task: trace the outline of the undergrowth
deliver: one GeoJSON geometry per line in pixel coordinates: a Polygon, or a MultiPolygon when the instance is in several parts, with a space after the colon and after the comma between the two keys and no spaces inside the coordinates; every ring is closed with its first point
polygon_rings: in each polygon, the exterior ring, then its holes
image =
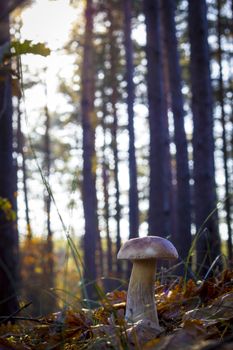
{"type": "Polygon", "coordinates": [[[165,283],[157,282],[155,288],[159,320],[162,331],[155,335],[149,325],[141,323],[129,326],[125,321],[124,316],[126,301],[126,291],[118,290],[106,294],[102,293],[102,298],[98,300],[99,306],[95,308],[85,308],[79,303],[67,307],[55,313],[50,314],[46,317],[36,318],[24,317],[19,314],[10,318],[7,323],[1,323],[0,330],[0,350],[7,350],[13,349],[18,350],[35,349],[39,350],[66,349],[114,349],[118,350],[129,349],[220,349],[233,349],[233,271],[228,269],[214,277],[201,281],[188,280],[185,284],[183,278],[169,279],[165,283]]]}

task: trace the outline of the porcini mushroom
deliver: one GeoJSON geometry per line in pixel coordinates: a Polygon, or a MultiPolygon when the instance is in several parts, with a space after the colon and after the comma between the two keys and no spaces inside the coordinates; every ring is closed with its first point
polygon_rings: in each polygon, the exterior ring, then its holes
{"type": "Polygon", "coordinates": [[[159,327],[158,317],[155,302],[155,294],[154,285],[157,260],[162,259],[178,259],[178,254],[176,249],[170,241],[161,237],[155,236],[145,236],[147,237],[136,238],[126,241],[119,251],[117,257],[119,259],[132,260],[133,266],[128,289],[126,307],[125,319],[129,322],[135,323],[140,320],[145,319],[152,321],[155,325],[159,327]]]}

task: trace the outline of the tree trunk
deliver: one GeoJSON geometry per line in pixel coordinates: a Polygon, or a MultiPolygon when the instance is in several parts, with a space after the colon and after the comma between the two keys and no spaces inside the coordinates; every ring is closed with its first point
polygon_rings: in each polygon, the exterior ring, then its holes
{"type": "Polygon", "coordinates": [[[167,52],[169,76],[169,83],[171,99],[171,106],[173,114],[174,126],[174,139],[176,147],[176,189],[176,212],[177,234],[174,240],[180,256],[184,260],[187,258],[189,250],[191,246],[191,206],[190,202],[189,173],[188,158],[187,143],[184,125],[184,114],[181,78],[181,71],[179,61],[175,23],[175,0],[167,0],[165,1],[161,1],[163,25],[166,51],[167,52]]]}
{"type": "Polygon", "coordinates": [[[137,171],[135,149],[135,143],[134,120],[134,109],[133,111],[135,95],[134,94],[134,90],[133,75],[134,71],[133,62],[133,48],[131,36],[131,0],[124,0],[125,29],[124,33],[125,37],[126,68],[127,95],[128,124],[129,144],[129,211],[129,238],[133,238],[138,237],[139,221],[138,199],[137,178],[137,171]]]}
{"type": "Polygon", "coordinates": [[[102,120],[103,130],[103,135],[104,139],[102,153],[103,151],[102,162],[102,175],[103,183],[104,205],[104,215],[103,213],[104,218],[106,234],[107,245],[106,260],[106,267],[104,276],[108,278],[105,281],[105,287],[106,291],[111,290],[112,285],[110,277],[112,276],[113,268],[113,263],[112,240],[110,235],[109,218],[110,220],[109,203],[109,179],[110,175],[109,168],[109,162],[106,155],[106,131],[107,127],[106,122],[106,113],[107,115],[106,106],[106,100],[105,96],[102,96],[103,102],[103,116],[102,120]]]}
{"type": "Polygon", "coordinates": [[[20,105],[21,99],[19,96],[18,100],[17,111],[17,148],[18,148],[17,152],[21,155],[22,159],[21,167],[22,171],[23,190],[24,194],[25,210],[25,215],[27,227],[26,228],[27,234],[26,236],[28,240],[31,240],[32,236],[31,223],[30,224],[29,205],[28,196],[27,179],[27,175],[26,162],[24,148],[24,136],[21,129],[21,114],[20,105]]]}
{"type": "Polygon", "coordinates": [[[228,257],[231,262],[232,260],[232,240],[231,217],[230,193],[229,182],[228,160],[227,151],[226,127],[225,123],[226,117],[224,102],[224,88],[223,77],[222,56],[221,33],[222,33],[221,16],[221,1],[217,0],[217,7],[218,13],[217,17],[218,43],[218,53],[219,75],[219,102],[221,109],[221,119],[222,129],[223,151],[223,162],[224,166],[225,186],[225,201],[226,221],[228,232],[228,238],[227,242],[228,248],[228,257]]]}
{"type": "MultiPolygon", "coordinates": [[[[103,277],[104,265],[104,257],[102,245],[102,241],[99,229],[96,243],[96,253],[95,257],[96,261],[96,274],[98,278],[101,277],[103,277]]],[[[101,280],[99,280],[100,285],[102,286],[101,280]]]]}
{"type": "MultiPolygon", "coordinates": [[[[176,203],[176,187],[173,183],[174,175],[174,168],[172,156],[170,152],[170,147],[171,137],[169,127],[168,111],[169,111],[171,103],[170,100],[170,93],[168,65],[168,59],[166,50],[165,45],[165,36],[164,29],[161,22],[161,36],[162,58],[163,77],[164,87],[164,101],[165,111],[166,111],[164,120],[165,124],[166,140],[166,157],[165,162],[166,166],[165,183],[165,191],[164,195],[165,199],[165,228],[166,232],[169,232],[169,237],[173,240],[176,235],[177,229],[175,213],[176,203]]],[[[160,7],[159,16],[162,17],[161,9],[161,5],[160,7]]]]}
{"type": "MultiPolygon", "coordinates": [[[[118,123],[117,107],[116,106],[118,98],[117,79],[117,64],[119,56],[118,48],[116,46],[116,39],[114,35],[115,25],[114,19],[110,10],[108,14],[110,22],[109,34],[110,44],[110,56],[111,72],[110,70],[111,77],[110,77],[112,85],[112,93],[110,99],[112,110],[113,117],[112,134],[112,143],[114,162],[114,171],[115,193],[115,204],[116,236],[116,247],[117,253],[120,249],[121,245],[120,218],[121,219],[120,194],[120,188],[118,175],[119,173],[119,164],[118,145],[117,141],[118,123]]],[[[121,275],[122,269],[122,265],[120,260],[117,260],[116,265],[117,263],[117,272],[119,278],[121,275]]]]}
{"type": "Polygon", "coordinates": [[[4,5],[0,5],[0,21],[2,21],[9,16],[10,12],[11,12],[19,6],[24,2],[27,0],[8,0],[6,1],[1,1],[5,4],[4,5]]]}
{"type": "Polygon", "coordinates": [[[93,285],[97,277],[96,268],[96,254],[97,242],[99,234],[98,224],[97,209],[96,180],[96,164],[95,141],[95,133],[96,117],[94,109],[94,83],[93,60],[93,7],[92,0],[86,0],[86,20],[83,57],[82,76],[82,95],[81,106],[83,135],[83,175],[82,194],[84,211],[85,223],[84,248],[84,278],[86,282],[93,282],[86,287],[88,297],[92,299],[95,298],[95,289],[93,285]]]}
{"type": "Polygon", "coordinates": [[[199,235],[197,242],[197,266],[202,276],[206,272],[214,260],[220,253],[220,239],[218,229],[218,217],[216,209],[216,191],[215,178],[214,155],[213,121],[212,104],[212,95],[209,62],[208,32],[207,21],[207,13],[206,2],[203,0],[189,0],[189,12],[188,16],[189,26],[189,32],[191,48],[191,67],[192,107],[194,128],[193,135],[194,185],[194,198],[195,220],[196,228],[199,235]]]}
{"type": "MultiPolygon", "coordinates": [[[[45,191],[45,206],[46,210],[47,236],[46,248],[47,248],[45,259],[46,263],[46,268],[47,276],[46,280],[47,284],[47,289],[53,289],[55,284],[54,277],[54,268],[53,235],[51,227],[51,200],[50,185],[51,163],[51,136],[50,138],[51,130],[51,121],[50,114],[48,109],[47,102],[46,103],[44,108],[45,120],[45,135],[44,139],[45,143],[45,161],[44,159],[45,167],[45,176],[47,184],[45,191]]],[[[48,302],[47,311],[52,313],[55,309],[55,298],[51,298],[48,294],[48,302]]],[[[46,80],[45,82],[45,97],[47,101],[47,92],[46,80]]],[[[46,75],[46,69],[45,72],[46,75]]]]}
{"type": "MultiPolygon", "coordinates": [[[[45,144],[45,157],[44,161],[45,167],[45,175],[47,183],[49,188],[51,165],[51,150],[50,129],[50,115],[48,110],[47,103],[46,104],[44,108],[45,120],[45,134],[44,138],[45,144]]],[[[48,238],[52,238],[51,224],[50,216],[51,212],[51,199],[50,192],[49,194],[46,188],[45,199],[45,203],[47,218],[46,217],[47,227],[47,236],[48,238]]],[[[47,88],[45,84],[45,96],[47,100],[47,88]]]]}
{"type": "Polygon", "coordinates": [[[163,74],[162,61],[161,36],[159,17],[159,4],[158,0],[144,0],[144,9],[146,26],[147,38],[146,55],[147,53],[147,74],[148,92],[149,114],[150,136],[150,156],[149,160],[150,168],[150,181],[149,204],[149,234],[151,235],[168,236],[170,232],[167,231],[167,217],[166,213],[167,209],[166,204],[166,185],[167,187],[166,176],[168,167],[167,148],[166,111],[164,91],[163,74]]]}
{"type": "MultiPolygon", "coordinates": [[[[1,73],[0,86],[0,170],[0,196],[9,200],[12,206],[12,209],[16,210],[16,165],[13,159],[13,138],[12,115],[11,77],[7,71],[1,73]]],[[[17,294],[18,272],[18,238],[16,224],[13,220],[8,220],[2,212],[0,214],[0,276],[0,316],[8,316],[15,312],[18,308],[17,294]]],[[[5,17],[0,23],[0,46],[5,44],[10,41],[9,28],[9,18],[5,17]]],[[[0,6],[0,10],[4,10],[5,6],[5,2],[0,6]]]]}

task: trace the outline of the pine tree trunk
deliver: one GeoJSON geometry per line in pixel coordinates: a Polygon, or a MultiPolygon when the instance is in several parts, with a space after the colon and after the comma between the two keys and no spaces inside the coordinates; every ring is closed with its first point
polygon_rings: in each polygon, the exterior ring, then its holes
{"type": "Polygon", "coordinates": [[[189,14],[188,18],[189,24],[189,32],[191,48],[191,76],[192,98],[192,106],[194,130],[193,133],[194,186],[194,198],[195,222],[197,231],[200,232],[197,243],[197,266],[202,275],[207,271],[211,264],[220,253],[220,239],[218,229],[218,217],[216,209],[217,200],[216,195],[214,156],[213,122],[212,99],[212,93],[210,76],[207,17],[206,1],[202,0],[189,0],[189,14]]]}
{"type": "Polygon", "coordinates": [[[134,116],[134,98],[135,100],[134,92],[133,73],[134,75],[133,58],[133,48],[131,36],[131,0],[124,0],[125,29],[124,33],[125,37],[126,68],[127,96],[128,124],[129,144],[129,211],[129,238],[133,238],[138,237],[139,221],[138,199],[137,178],[137,170],[135,148],[134,116]]]}
{"type": "MultiPolygon", "coordinates": [[[[47,104],[46,102],[44,109],[45,119],[45,134],[44,138],[45,142],[45,157],[44,161],[45,167],[44,166],[45,172],[45,176],[48,188],[45,189],[45,203],[46,215],[47,231],[46,254],[45,258],[46,264],[46,270],[47,276],[46,280],[47,284],[47,289],[53,289],[55,285],[54,276],[54,268],[53,235],[51,227],[51,202],[50,185],[51,163],[51,136],[50,138],[51,130],[51,119],[47,104]]],[[[48,294],[48,301],[47,312],[53,312],[55,309],[55,298],[51,298],[48,294]]],[[[45,97],[47,100],[47,87],[45,81],[45,97]]]]}
{"type": "Polygon", "coordinates": [[[222,56],[221,33],[222,33],[221,16],[221,1],[217,0],[218,17],[217,21],[218,39],[218,53],[219,75],[219,102],[221,109],[221,119],[222,129],[223,151],[223,162],[224,166],[225,186],[225,201],[226,221],[228,232],[228,239],[227,243],[228,247],[228,257],[231,262],[233,256],[232,251],[232,240],[231,217],[231,210],[230,195],[229,180],[228,161],[227,150],[226,127],[225,123],[226,119],[226,116],[224,102],[224,88],[223,77],[222,56]]]}
{"type": "MultiPolygon", "coordinates": [[[[0,170],[0,196],[9,200],[12,206],[12,209],[16,210],[16,165],[13,159],[13,145],[12,106],[11,78],[8,72],[1,72],[0,87],[0,170]]],[[[18,237],[17,233],[16,222],[11,220],[7,220],[2,210],[0,213],[0,296],[0,316],[8,316],[14,313],[18,308],[17,294],[18,272],[18,237]]],[[[9,18],[6,17],[0,21],[0,46],[5,44],[10,41],[9,28],[9,18]]],[[[5,7],[5,1],[4,4],[0,5],[0,10],[4,11],[5,7]]]]}
{"type": "Polygon", "coordinates": [[[27,227],[26,226],[27,234],[27,240],[31,240],[32,236],[31,223],[30,224],[29,205],[28,196],[27,179],[27,175],[26,162],[24,148],[24,136],[21,129],[21,114],[20,105],[21,99],[19,96],[18,100],[17,111],[17,145],[18,151],[17,149],[18,154],[20,154],[22,158],[22,162],[21,166],[22,172],[23,190],[24,194],[25,212],[26,223],[27,227]]]}
{"type": "Polygon", "coordinates": [[[109,177],[109,171],[105,155],[104,157],[102,174],[103,178],[104,203],[105,201],[104,208],[104,217],[106,228],[107,248],[107,275],[110,275],[112,272],[112,243],[110,235],[109,222],[109,216],[110,218],[109,209],[109,195],[108,191],[109,177]]]}
{"type": "Polygon", "coordinates": [[[2,1],[3,5],[0,5],[0,21],[1,21],[8,17],[12,11],[22,4],[26,0],[9,0],[5,1],[2,1]]]}
{"type": "MultiPolygon", "coordinates": [[[[96,257],[95,255],[96,261],[96,273],[98,278],[103,277],[104,275],[103,270],[104,272],[104,257],[102,245],[102,241],[99,229],[98,232],[98,233],[96,245],[96,257]]],[[[102,280],[98,280],[102,288],[103,287],[101,281],[102,280]]]]}
{"type": "Polygon", "coordinates": [[[112,276],[113,268],[113,261],[112,240],[110,235],[109,218],[110,220],[109,203],[109,177],[110,179],[109,163],[108,159],[106,155],[106,130],[107,132],[106,117],[107,112],[106,109],[106,99],[102,95],[103,103],[103,109],[102,107],[103,114],[102,122],[103,130],[103,136],[104,138],[102,151],[103,153],[102,160],[103,158],[102,165],[102,179],[103,183],[104,205],[104,209],[103,207],[104,215],[103,213],[104,218],[106,234],[107,245],[106,260],[106,266],[104,276],[108,278],[105,281],[105,288],[107,291],[111,290],[112,284],[110,278],[112,276]]]}
{"type": "MultiPolygon", "coordinates": [[[[95,282],[97,276],[96,265],[96,254],[97,242],[99,234],[98,224],[97,209],[96,180],[96,164],[95,141],[95,132],[96,118],[94,108],[94,83],[93,60],[93,5],[92,0],[86,0],[86,21],[83,58],[82,75],[82,92],[81,109],[82,117],[83,139],[83,175],[82,194],[84,211],[85,223],[84,248],[84,278],[86,282],[95,282]]],[[[95,290],[92,283],[87,286],[87,291],[88,297],[92,299],[95,298],[95,290]]]]}
{"type": "Polygon", "coordinates": [[[175,21],[175,1],[172,0],[161,1],[163,25],[165,40],[165,45],[168,59],[169,81],[171,100],[171,108],[173,113],[174,127],[174,139],[176,147],[176,174],[177,188],[176,193],[177,197],[176,202],[176,212],[177,234],[175,238],[175,243],[181,258],[185,260],[188,254],[191,244],[191,206],[190,204],[189,173],[187,143],[184,125],[184,114],[181,78],[181,71],[179,63],[179,59],[176,34],[175,21]]]}
{"type": "MultiPolygon", "coordinates": [[[[161,22],[161,36],[162,58],[162,62],[164,89],[164,95],[165,117],[164,122],[165,120],[166,145],[166,157],[165,162],[166,166],[165,168],[166,172],[165,179],[165,191],[164,195],[165,199],[165,232],[169,232],[169,237],[170,235],[173,240],[176,235],[176,231],[177,229],[176,224],[175,211],[176,205],[175,201],[176,197],[176,189],[173,183],[174,174],[173,173],[172,160],[172,156],[170,152],[170,147],[171,137],[169,129],[169,124],[168,113],[171,104],[170,99],[170,94],[168,64],[168,60],[167,53],[165,47],[165,35],[162,24],[161,22]]],[[[159,16],[162,17],[161,10],[161,5],[160,7],[159,16]]]]}
{"type": "Polygon", "coordinates": [[[164,91],[161,40],[161,34],[159,18],[159,4],[158,0],[144,0],[144,10],[146,26],[147,38],[146,55],[147,53],[147,68],[148,72],[147,76],[148,92],[149,114],[150,138],[150,156],[149,160],[150,168],[150,182],[149,205],[149,235],[159,235],[165,237],[171,233],[167,231],[166,196],[167,181],[166,176],[168,167],[167,148],[166,109],[164,91]]]}
{"type": "MultiPolygon", "coordinates": [[[[117,253],[120,249],[121,245],[120,218],[121,219],[120,194],[120,188],[118,175],[119,173],[119,165],[118,144],[117,139],[118,125],[118,121],[117,108],[116,106],[118,98],[117,81],[117,62],[119,57],[119,53],[116,44],[116,39],[114,36],[115,24],[114,19],[112,15],[110,10],[108,13],[110,24],[109,32],[110,46],[110,56],[111,72],[110,70],[111,77],[110,77],[112,85],[112,93],[110,99],[112,110],[113,119],[112,132],[112,143],[114,162],[114,171],[115,193],[115,209],[116,215],[115,213],[116,227],[116,249],[117,253]]],[[[122,269],[122,265],[120,260],[116,260],[117,268],[117,272],[119,278],[121,275],[122,269]]]]}
{"type": "MultiPolygon", "coordinates": [[[[47,103],[44,108],[45,120],[45,134],[44,138],[45,142],[45,157],[44,161],[45,167],[45,177],[49,188],[50,182],[51,162],[51,150],[50,129],[50,115],[48,110],[47,103]]],[[[45,203],[47,218],[46,217],[47,227],[47,238],[52,237],[51,224],[50,216],[51,212],[51,199],[50,192],[49,194],[46,188],[45,199],[45,203]]],[[[47,88],[45,85],[45,96],[47,99],[47,88]]]]}

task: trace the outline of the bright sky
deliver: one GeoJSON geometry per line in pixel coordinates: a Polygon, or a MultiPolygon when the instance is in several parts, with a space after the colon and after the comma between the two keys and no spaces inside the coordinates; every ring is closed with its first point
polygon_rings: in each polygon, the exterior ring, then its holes
{"type": "Polygon", "coordinates": [[[53,1],[45,0],[36,0],[34,4],[23,12],[22,17],[23,23],[23,27],[21,31],[22,37],[36,41],[43,42],[47,42],[50,48],[54,50],[62,48],[65,42],[67,41],[69,33],[71,29],[72,23],[76,17],[76,13],[73,8],[69,4],[70,0],[57,0],[53,1]]]}
{"type": "MultiPolygon", "coordinates": [[[[21,29],[21,36],[23,40],[31,40],[36,43],[41,42],[46,44],[52,50],[51,55],[46,58],[37,56],[27,55],[23,56],[23,63],[28,64],[30,68],[35,70],[47,66],[47,74],[46,79],[48,86],[48,93],[49,95],[48,102],[50,110],[57,110],[57,103],[56,105],[57,95],[56,90],[58,81],[57,78],[57,74],[63,72],[63,75],[68,76],[72,73],[71,59],[61,51],[68,40],[74,19],[75,20],[77,11],[74,10],[69,4],[70,0],[36,0],[33,5],[23,11],[22,16],[22,21],[23,25],[21,29]]],[[[27,101],[35,106],[40,101],[34,101],[33,96],[31,96],[29,101],[27,101]]]]}

